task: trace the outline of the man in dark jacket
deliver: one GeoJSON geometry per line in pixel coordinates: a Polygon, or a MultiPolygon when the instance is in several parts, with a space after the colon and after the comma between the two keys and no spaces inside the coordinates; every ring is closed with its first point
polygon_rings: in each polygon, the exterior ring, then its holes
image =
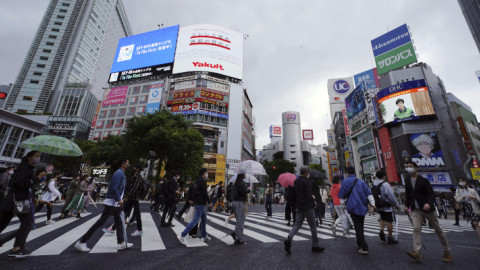
{"type": "Polygon", "coordinates": [[[180,173],[179,172],[175,172],[175,176],[171,179],[169,180],[165,186],[164,194],[165,196],[165,204],[161,221],[161,225],[164,227],[170,226],[171,227],[175,227],[172,223],[173,218],[176,211],[176,207],[177,195],[179,192],[177,189],[177,182],[180,177],[180,173]],[[169,218],[168,223],[165,222],[167,214],[169,214],[169,218]]]}
{"type": "Polygon", "coordinates": [[[193,188],[193,202],[195,210],[195,214],[193,219],[187,226],[183,232],[178,237],[181,243],[187,245],[187,240],[186,236],[197,224],[201,218],[201,236],[200,240],[205,242],[211,240],[211,238],[207,236],[206,229],[206,206],[207,202],[211,207],[212,205],[210,199],[208,195],[206,181],[208,178],[208,174],[207,169],[203,168],[200,172],[200,177],[192,188],[193,188]]]}
{"type": "Polygon", "coordinates": [[[147,192],[143,190],[144,188],[144,180],[141,175],[140,172],[142,168],[140,164],[136,164],[134,167],[134,174],[131,178],[127,185],[125,192],[125,210],[127,218],[133,208],[133,216],[131,220],[130,219],[130,224],[133,223],[133,220],[136,221],[137,226],[137,230],[130,235],[135,236],[139,236],[143,235],[142,226],[141,214],[140,210],[139,201],[142,197],[141,194],[147,192]]]}
{"type": "Polygon", "coordinates": [[[300,167],[300,176],[295,180],[294,185],[296,197],[296,219],[294,225],[291,230],[287,238],[284,242],[285,251],[289,254],[291,253],[291,242],[294,236],[302,226],[304,219],[306,218],[308,222],[311,232],[312,236],[312,252],[323,252],[324,248],[318,246],[317,230],[315,222],[314,203],[312,193],[312,187],[310,182],[308,179],[310,171],[309,167],[300,167]]]}
{"type": "Polygon", "coordinates": [[[193,200],[192,188],[193,185],[191,177],[188,177],[186,182],[187,186],[185,192],[185,203],[183,207],[179,212],[177,215],[177,218],[180,219],[185,212],[190,206],[189,200],[192,198],[193,200]],[[190,197],[191,195],[192,197],[190,197]]]}
{"type": "Polygon", "coordinates": [[[417,164],[410,159],[405,165],[405,168],[408,174],[405,180],[405,211],[408,212],[410,207],[412,212],[413,226],[413,240],[414,250],[406,253],[411,257],[420,263],[422,259],[420,252],[422,246],[421,237],[422,223],[425,217],[434,228],[444,249],[443,257],[443,261],[448,263],[452,262],[448,241],[443,231],[440,227],[434,208],[435,194],[428,179],[425,178],[417,173],[417,164]]]}
{"type": "Polygon", "coordinates": [[[287,226],[292,226],[295,222],[296,218],[295,205],[295,191],[294,187],[290,186],[288,186],[285,190],[285,198],[286,202],[285,211],[285,219],[288,221],[287,226]],[[293,215],[293,224],[291,223],[292,213],[293,215]]]}

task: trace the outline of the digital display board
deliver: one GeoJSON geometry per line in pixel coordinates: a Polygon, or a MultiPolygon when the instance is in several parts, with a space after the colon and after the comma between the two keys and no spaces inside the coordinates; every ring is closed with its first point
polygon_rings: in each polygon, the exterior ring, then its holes
{"type": "Polygon", "coordinates": [[[366,108],[365,97],[365,93],[362,86],[358,85],[350,95],[345,98],[345,103],[347,116],[349,120],[351,119],[366,108]]]}
{"type": "Polygon", "coordinates": [[[428,90],[428,89],[424,80],[414,80],[391,86],[382,90],[377,93],[378,105],[378,114],[381,119],[379,119],[379,124],[394,123],[417,119],[423,116],[433,115],[435,114],[428,90]]]}
{"type": "Polygon", "coordinates": [[[439,143],[437,134],[433,132],[431,133],[418,133],[402,135],[393,139],[395,147],[397,158],[399,162],[399,168],[404,168],[404,163],[403,158],[410,158],[420,167],[445,167],[446,165],[443,153],[439,143]]]}

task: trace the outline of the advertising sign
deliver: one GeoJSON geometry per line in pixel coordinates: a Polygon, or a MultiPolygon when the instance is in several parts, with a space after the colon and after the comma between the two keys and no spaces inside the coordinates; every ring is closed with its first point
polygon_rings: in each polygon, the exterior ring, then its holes
{"type": "Polygon", "coordinates": [[[350,136],[351,135],[350,133],[350,129],[348,125],[348,119],[346,111],[346,109],[343,109],[342,111],[344,123],[345,132],[346,136],[350,136]]]}
{"type": "Polygon", "coordinates": [[[452,182],[450,176],[448,172],[419,172],[420,176],[421,175],[430,181],[431,184],[436,185],[452,185],[452,182]]]}
{"type": "Polygon", "coordinates": [[[464,142],[466,148],[468,153],[472,158],[476,158],[475,151],[474,153],[473,147],[471,143],[470,138],[469,136],[463,120],[462,117],[458,117],[457,119],[464,142]]]}
{"type": "Polygon", "coordinates": [[[335,135],[333,130],[327,130],[327,135],[328,145],[330,149],[335,148],[335,135]]]}
{"type": "Polygon", "coordinates": [[[151,85],[149,92],[148,101],[146,108],[145,113],[153,113],[159,110],[161,102],[162,95],[164,88],[164,83],[165,82],[161,81],[159,82],[151,85]]]}
{"type": "Polygon", "coordinates": [[[117,87],[106,89],[104,95],[102,103],[102,107],[105,106],[120,104],[124,104],[126,100],[126,98],[128,91],[128,86],[120,86],[122,87],[117,87]]]}
{"type": "Polygon", "coordinates": [[[372,49],[375,57],[385,53],[401,46],[412,41],[410,37],[408,26],[404,24],[376,38],[371,41],[372,49]]]}
{"type": "Polygon", "coordinates": [[[173,98],[174,100],[178,99],[193,98],[195,95],[195,90],[193,90],[189,91],[176,92],[173,94],[173,98]]]}
{"type": "Polygon", "coordinates": [[[399,162],[399,167],[403,167],[403,158],[412,158],[412,161],[416,163],[420,167],[445,167],[446,165],[442,150],[438,141],[437,133],[416,133],[412,134],[403,135],[394,139],[395,148],[399,162]]]}
{"type": "Polygon", "coordinates": [[[388,181],[391,182],[399,182],[400,180],[398,177],[397,168],[395,162],[395,160],[391,143],[390,138],[389,130],[385,127],[383,127],[378,129],[378,133],[380,142],[381,149],[385,163],[385,169],[387,176],[388,181]]]}
{"type": "Polygon", "coordinates": [[[172,63],[167,64],[159,65],[154,66],[124,71],[111,73],[109,79],[109,83],[120,81],[126,81],[134,79],[143,78],[159,75],[170,74],[172,73],[172,63]]]}
{"type": "Polygon", "coordinates": [[[328,90],[330,103],[343,103],[345,99],[350,93],[354,88],[353,78],[351,77],[347,77],[349,78],[329,79],[328,82],[327,86],[328,90]]]}
{"type": "Polygon", "coordinates": [[[228,114],[224,114],[220,113],[207,111],[201,110],[189,110],[185,111],[182,111],[172,112],[172,114],[181,114],[185,115],[196,114],[200,114],[210,116],[227,119],[229,118],[228,114]]]}
{"type": "Polygon", "coordinates": [[[391,70],[393,70],[407,65],[412,63],[417,62],[416,54],[412,43],[410,42],[383,54],[375,58],[376,65],[379,76],[391,70]]]}
{"type": "Polygon", "coordinates": [[[239,33],[219,26],[204,24],[200,24],[180,28],[173,71],[174,74],[193,71],[205,71],[212,72],[239,79],[243,79],[243,36],[239,33]]]}
{"type": "Polygon", "coordinates": [[[368,89],[374,89],[379,87],[380,85],[377,70],[375,67],[374,69],[370,69],[366,71],[359,73],[355,75],[354,76],[355,87],[359,87],[360,86],[363,90],[368,89]]]}
{"type": "Polygon", "coordinates": [[[472,178],[475,180],[480,180],[480,168],[470,168],[471,174],[472,174],[472,178]]]}
{"type": "Polygon", "coordinates": [[[379,122],[384,124],[391,122],[396,123],[416,119],[422,116],[433,115],[435,114],[431,100],[424,80],[415,80],[394,85],[379,91],[377,95],[379,106],[379,122]]]}
{"type": "Polygon", "coordinates": [[[314,140],[313,130],[309,129],[307,130],[302,130],[303,140],[314,140]]]}
{"type": "Polygon", "coordinates": [[[176,82],[174,88],[176,90],[186,89],[191,88],[195,88],[196,86],[196,81],[194,80],[189,80],[191,81],[186,81],[176,82]]]}
{"type": "Polygon", "coordinates": [[[345,99],[345,103],[347,116],[349,120],[351,119],[366,108],[365,97],[365,92],[362,88],[362,87],[359,86],[353,90],[350,95],[348,95],[345,99]]]}
{"type": "Polygon", "coordinates": [[[174,112],[185,111],[196,110],[200,109],[200,103],[198,102],[196,102],[192,104],[176,105],[172,106],[171,111],[174,112]]]}
{"type": "Polygon", "coordinates": [[[282,127],[277,125],[271,125],[269,129],[270,133],[270,138],[275,137],[281,137],[282,135],[282,127]]]}
{"type": "Polygon", "coordinates": [[[160,29],[120,39],[117,48],[111,70],[112,73],[165,64],[173,62],[174,58],[179,26],[175,25],[170,27],[160,29]]]}
{"type": "Polygon", "coordinates": [[[215,93],[213,92],[202,90],[200,92],[200,96],[205,98],[209,98],[217,100],[219,100],[223,101],[224,99],[224,95],[215,93]]]}

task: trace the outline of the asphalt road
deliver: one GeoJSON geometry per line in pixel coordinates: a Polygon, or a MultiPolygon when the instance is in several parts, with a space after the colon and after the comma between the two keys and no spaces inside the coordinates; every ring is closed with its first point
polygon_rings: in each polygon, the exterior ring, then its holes
{"type": "MultiPolygon", "coordinates": [[[[283,216],[284,206],[274,206],[274,218],[266,219],[264,207],[259,205],[249,206],[248,223],[245,227],[249,232],[246,237],[247,244],[242,246],[231,245],[231,240],[229,236],[221,238],[233,230],[234,222],[230,223],[228,229],[225,228],[222,214],[208,214],[207,231],[213,237],[211,241],[200,247],[187,247],[178,242],[176,230],[181,230],[186,223],[182,221],[174,228],[158,227],[161,218],[157,213],[150,214],[147,203],[142,203],[141,207],[145,220],[144,231],[149,231],[148,235],[128,238],[134,245],[131,249],[115,252],[116,237],[104,236],[101,230],[97,231],[88,243],[89,247],[94,249],[89,253],[80,253],[73,247],[75,240],[87,230],[90,224],[97,220],[104,206],[100,203],[97,208],[89,207],[90,214],[79,220],[72,218],[48,226],[38,222],[38,228],[31,231],[27,246],[35,255],[24,259],[12,259],[5,256],[12,244],[7,243],[0,251],[0,269],[167,269],[332,269],[475,269],[480,262],[480,240],[475,231],[462,220],[462,227],[453,227],[453,220],[440,220],[450,242],[454,262],[450,264],[442,263],[442,248],[436,234],[427,229],[423,236],[423,241],[426,247],[422,252],[424,262],[419,264],[410,259],[405,252],[412,249],[412,236],[406,216],[400,217],[399,245],[386,245],[377,237],[376,217],[367,217],[367,241],[369,245],[369,255],[358,255],[354,236],[346,239],[337,231],[337,236],[333,236],[328,225],[332,223],[329,212],[319,232],[319,244],[325,248],[325,252],[312,254],[309,230],[305,221],[303,233],[298,234],[299,238],[294,238],[291,255],[287,255],[283,249],[283,241],[288,233],[283,216]]],[[[193,245],[203,244],[194,238],[188,242],[193,245]]],[[[129,234],[135,230],[135,226],[128,226],[129,234]]],[[[111,224],[114,219],[109,219],[105,227],[111,224]]],[[[57,213],[60,206],[56,206],[53,213],[57,213]]],[[[41,220],[43,215],[36,217],[41,220]]]]}

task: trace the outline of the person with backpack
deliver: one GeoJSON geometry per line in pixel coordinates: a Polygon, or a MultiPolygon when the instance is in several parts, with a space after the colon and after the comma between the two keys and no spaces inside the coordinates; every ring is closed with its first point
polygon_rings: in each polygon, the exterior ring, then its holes
{"type": "Polygon", "coordinates": [[[364,255],[368,255],[368,245],[366,242],[364,234],[364,226],[365,216],[369,210],[368,205],[369,203],[374,210],[375,208],[375,201],[366,183],[362,179],[355,177],[355,169],[352,165],[347,168],[348,177],[343,181],[339,192],[338,197],[346,202],[346,208],[353,221],[356,234],[358,253],[364,255]]]}
{"type": "Polygon", "coordinates": [[[290,186],[288,186],[285,190],[285,198],[286,202],[285,211],[285,219],[288,221],[287,226],[292,226],[295,222],[296,218],[295,203],[295,191],[294,187],[290,186]],[[293,223],[291,223],[292,215],[293,217],[293,223]]]}
{"type": "Polygon", "coordinates": [[[231,181],[227,187],[226,194],[227,204],[227,208],[225,212],[228,214],[230,214],[229,216],[225,217],[225,227],[228,227],[228,223],[231,219],[235,218],[235,214],[233,210],[232,204],[233,200],[233,191],[234,183],[232,182],[231,181]]]}
{"type": "Polygon", "coordinates": [[[385,171],[377,171],[376,174],[377,179],[373,181],[372,194],[374,197],[375,203],[377,210],[380,215],[380,227],[379,236],[382,242],[387,241],[387,244],[398,244],[398,241],[392,237],[393,229],[394,216],[393,215],[393,208],[400,209],[399,203],[397,201],[392,188],[389,183],[385,179],[385,171]],[[384,230],[385,226],[387,227],[388,239],[385,238],[384,230]]]}
{"type": "Polygon", "coordinates": [[[287,253],[291,255],[291,243],[295,235],[299,230],[302,227],[304,219],[306,218],[311,231],[312,243],[312,252],[323,252],[324,248],[318,246],[317,228],[315,222],[314,203],[312,193],[312,186],[309,180],[310,168],[305,166],[300,168],[300,176],[295,180],[294,184],[295,194],[296,218],[294,225],[291,230],[287,238],[284,242],[284,248],[287,253]]]}

